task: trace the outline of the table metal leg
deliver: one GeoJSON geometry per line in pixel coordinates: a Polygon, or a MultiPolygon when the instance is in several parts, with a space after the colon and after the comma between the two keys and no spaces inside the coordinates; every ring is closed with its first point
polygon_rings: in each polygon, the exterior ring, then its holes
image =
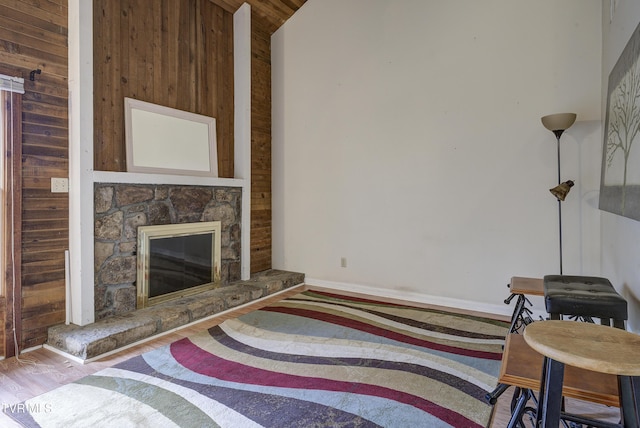
{"type": "Polygon", "coordinates": [[[537,415],[537,425],[543,428],[557,428],[560,422],[562,403],[562,389],[564,373],[564,364],[547,357],[544,357],[543,374],[541,381],[541,385],[538,410],[537,415]]]}
{"type": "Polygon", "coordinates": [[[546,385],[545,381],[547,369],[546,358],[543,361],[539,393],[538,398],[538,405],[536,415],[536,427],[540,426],[542,418],[542,408],[545,402],[545,395],[546,385]]]}
{"type": "Polygon", "coordinates": [[[517,388],[520,393],[515,405],[512,410],[512,414],[507,426],[507,428],[514,428],[518,427],[521,420],[524,414],[526,408],[526,404],[531,396],[530,390],[517,388]]]}
{"type": "Polygon", "coordinates": [[[620,399],[620,409],[624,428],[640,428],[640,377],[618,376],[618,380],[620,399]]]}
{"type": "Polygon", "coordinates": [[[509,386],[510,385],[502,384],[498,384],[494,390],[486,395],[485,397],[489,403],[489,404],[494,405],[496,404],[498,399],[507,388],[508,390],[509,386]]]}

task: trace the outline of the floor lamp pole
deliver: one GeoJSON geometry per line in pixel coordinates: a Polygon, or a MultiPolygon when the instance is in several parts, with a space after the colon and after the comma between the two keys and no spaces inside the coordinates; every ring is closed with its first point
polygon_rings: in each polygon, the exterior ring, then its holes
{"type": "MultiPolygon", "coordinates": [[[[560,275],[564,274],[563,273],[563,260],[562,237],[562,210],[561,206],[562,202],[559,198],[558,201],[558,211],[559,249],[559,259],[560,275]]],[[[562,131],[555,131],[557,142],[557,164],[558,186],[561,182],[561,178],[560,165],[561,165],[560,158],[560,138],[562,134],[562,131]]]]}
{"type": "Polygon", "coordinates": [[[565,183],[561,183],[561,169],[560,146],[560,139],[564,131],[573,125],[577,116],[575,113],[559,113],[545,116],[541,118],[543,126],[554,133],[557,143],[557,166],[558,184],[556,188],[550,189],[552,194],[557,197],[558,203],[558,219],[559,241],[559,260],[560,274],[563,275],[563,260],[562,237],[562,209],[561,204],[569,190],[570,187],[575,184],[570,180],[565,183]]]}

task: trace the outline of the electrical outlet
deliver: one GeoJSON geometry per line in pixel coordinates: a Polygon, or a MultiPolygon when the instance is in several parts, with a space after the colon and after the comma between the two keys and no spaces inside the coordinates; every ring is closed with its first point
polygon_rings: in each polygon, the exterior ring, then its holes
{"type": "Polygon", "coordinates": [[[51,178],[51,192],[54,193],[68,193],[69,189],[69,183],[68,178],[51,178]]]}
{"type": "Polygon", "coordinates": [[[346,257],[342,257],[341,260],[341,266],[342,268],[346,268],[347,266],[347,261],[346,257]]]}

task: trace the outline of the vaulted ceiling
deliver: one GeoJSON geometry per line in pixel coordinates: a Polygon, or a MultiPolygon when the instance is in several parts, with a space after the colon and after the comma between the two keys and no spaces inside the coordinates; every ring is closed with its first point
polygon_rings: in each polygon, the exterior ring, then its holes
{"type": "Polygon", "coordinates": [[[215,4],[230,12],[234,13],[243,3],[248,3],[251,7],[254,14],[262,20],[263,19],[271,35],[274,32],[302,6],[308,0],[210,0],[215,4]]]}

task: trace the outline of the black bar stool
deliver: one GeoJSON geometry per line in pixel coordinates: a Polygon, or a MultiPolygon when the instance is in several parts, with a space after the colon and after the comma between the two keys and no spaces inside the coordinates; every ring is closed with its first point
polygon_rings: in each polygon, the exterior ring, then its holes
{"type": "Polygon", "coordinates": [[[581,317],[586,319],[599,318],[603,325],[612,325],[618,328],[625,329],[625,321],[628,317],[626,300],[618,294],[608,279],[600,277],[584,276],[552,275],[546,275],[543,279],[546,309],[552,320],[561,320],[563,315],[581,317]]]}

